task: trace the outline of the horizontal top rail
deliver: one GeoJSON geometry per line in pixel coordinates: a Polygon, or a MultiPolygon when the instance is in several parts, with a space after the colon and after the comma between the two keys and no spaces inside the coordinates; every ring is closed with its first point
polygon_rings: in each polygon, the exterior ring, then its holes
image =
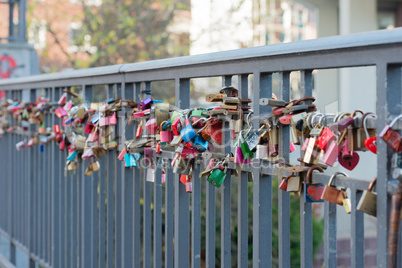
{"type": "MultiPolygon", "coordinates": [[[[156,60],[152,61],[108,66],[62,72],[58,73],[38,75],[20,78],[13,78],[0,81],[0,86],[2,90],[9,90],[25,88],[35,88],[36,85],[43,84],[44,81],[48,82],[64,80],[71,80],[86,78],[91,78],[92,84],[97,84],[104,83],[104,80],[97,80],[97,78],[108,75],[107,84],[122,82],[122,74],[161,70],[172,70],[172,68],[193,67],[200,65],[209,65],[217,63],[221,65],[226,62],[248,60],[258,60],[265,58],[281,57],[295,55],[299,56],[308,55],[313,55],[320,51],[321,55],[332,51],[336,53],[357,49],[361,50],[376,47],[394,47],[395,45],[402,44],[402,28],[397,29],[386,30],[342,36],[336,36],[298,42],[248,48],[220,52],[167,59],[156,60]],[[113,75],[114,79],[109,78],[113,75]]],[[[374,54],[372,57],[351,63],[344,64],[348,66],[371,65],[375,64],[374,54]]],[[[311,67],[314,69],[329,68],[333,65],[326,65],[311,67]]],[[[286,70],[285,66],[276,66],[276,71],[286,70]]],[[[209,72],[208,76],[224,74],[220,73],[209,72]]],[[[134,78],[132,81],[147,81],[145,76],[143,80],[139,80],[140,78],[134,78]]],[[[164,76],[159,79],[172,79],[173,76],[168,77],[164,76]]],[[[338,67],[339,63],[334,63],[333,67],[338,67]]],[[[71,84],[72,81],[67,85],[82,85],[80,84],[71,84]]],[[[183,73],[183,79],[188,73],[183,73]]],[[[198,74],[191,73],[192,78],[193,76],[198,74]]],[[[303,64],[308,68],[309,64],[303,64]]],[[[199,76],[205,75],[205,73],[201,73],[199,76]]]]}

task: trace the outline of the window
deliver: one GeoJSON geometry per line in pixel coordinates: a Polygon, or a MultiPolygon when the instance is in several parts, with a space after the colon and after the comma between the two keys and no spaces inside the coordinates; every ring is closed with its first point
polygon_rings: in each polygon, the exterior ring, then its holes
{"type": "Polygon", "coordinates": [[[46,22],[45,20],[41,20],[33,19],[28,29],[28,43],[34,46],[34,48],[38,50],[42,50],[45,48],[46,44],[46,31],[47,33],[46,26],[46,22]]]}

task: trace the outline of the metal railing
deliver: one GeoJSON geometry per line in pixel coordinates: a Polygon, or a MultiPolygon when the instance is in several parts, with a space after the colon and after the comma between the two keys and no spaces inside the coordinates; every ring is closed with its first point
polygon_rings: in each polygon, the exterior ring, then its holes
{"type": "MultiPolygon", "coordinates": [[[[100,160],[101,170],[89,176],[84,175],[84,165],[80,163],[77,175],[65,179],[63,172],[66,154],[53,145],[48,145],[43,153],[36,147],[20,152],[15,151],[15,144],[22,139],[20,134],[4,134],[0,141],[0,232],[11,240],[11,262],[15,263],[15,246],[19,247],[29,254],[31,268],[36,262],[45,267],[156,267],[201,267],[216,267],[216,216],[220,214],[221,267],[230,267],[236,264],[231,261],[231,226],[236,224],[238,232],[237,251],[237,267],[248,267],[248,205],[251,201],[253,208],[252,249],[252,267],[270,267],[272,263],[272,197],[272,179],[279,171],[273,166],[244,165],[238,178],[237,222],[231,221],[231,177],[229,172],[222,188],[217,190],[210,184],[204,184],[198,179],[193,179],[193,194],[188,194],[172,169],[166,169],[166,185],[161,185],[161,167],[156,167],[155,183],[146,182],[144,168],[126,168],[117,158],[118,151],[109,151],[100,160]],[[201,255],[201,189],[206,186],[206,210],[205,259],[201,255]],[[253,199],[248,199],[248,172],[253,172],[253,199]],[[221,210],[216,212],[216,192],[220,192],[221,210]]],[[[279,73],[280,99],[288,101],[290,97],[290,71],[301,71],[301,96],[311,96],[313,87],[313,69],[322,69],[367,66],[375,66],[377,71],[377,130],[382,130],[392,117],[400,114],[401,104],[402,28],[348,36],[342,36],[292,43],[147,62],[112,66],[0,81],[0,90],[5,90],[8,98],[22,98],[22,90],[29,90],[31,102],[35,100],[37,90],[44,89],[49,99],[58,100],[64,87],[82,86],[84,102],[92,102],[94,85],[108,84],[108,97],[118,96],[139,101],[142,86],[150,90],[152,81],[175,80],[175,106],[182,108],[190,107],[190,78],[221,76],[223,85],[228,85],[237,77],[240,97],[248,99],[248,76],[253,75],[253,111],[255,115],[271,112],[271,107],[261,106],[257,100],[270,97],[272,90],[272,74],[279,73]]],[[[390,173],[391,152],[383,141],[379,138],[377,164],[377,267],[387,267],[390,195],[394,190],[390,173]]],[[[290,267],[290,231],[289,192],[279,191],[278,211],[279,233],[279,267],[290,267]]],[[[324,262],[326,267],[337,267],[336,204],[324,202],[324,262]]],[[[313,252],[312,205],[300,198],[301,267],[313,267],[313,252]]],[[[351,215],[351,267],[364,267],[364,224],[363,213],[353,209],[351,215]]],[[[369,182],[361,179],[337,177],[334,181],[337,186],[348,187],[351,191],[352,208],[356,207],[363,190],[367,189],[369,182]]],[[[289,128],[282,125],[280,132],[280,156],[289,161],[289,128]]],[[[127,128],[119,121],[117,131],[121,142],[134,136],[133,128],[127,128]]],[[[330,174],[314,174],[315,181],[327,184],[330,174]]],[[[60,124],[61,120],[52,114],[46,114],[46,120],[52,124],[60,124]]],[[[198,178],[201,166],[195,165],[193,178],[198,178]]],[[[172,158],[174,153],[164,151],[159,157],[172,158]]],[[[120,118],[126,114],[123,107],[120,118]]],[[[228,145],[224,152],[232,150],[228,145]]]]}

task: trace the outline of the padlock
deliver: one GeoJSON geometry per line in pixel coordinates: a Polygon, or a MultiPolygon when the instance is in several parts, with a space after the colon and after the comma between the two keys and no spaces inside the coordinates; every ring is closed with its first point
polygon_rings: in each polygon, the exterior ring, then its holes
{"type": "Polygon", "coordinates": [[[314,170],[318,170],[321,174],[322,173],[324,172],[322,168],[320,166],[314,165],[310,167],[311,168],[307,171],[306,178],[304,188],[304,203],[323,202],[321,196],[324,189],[324,184],[318,183],[313,183],[312,178],[312,174],[314,170]]]}
{"type": "Polygon", "coordinates": [[[167,142],[171,142],[173,138],[173,131],[169,130],[168,129],[169,125],[171,125],[170,122],[165,121],[163,122],[162,122],[159,128],[160,132],[160,140],[162,143],[167,142]]]}
{"type": "Polygon", "coordinates": [[[222,145],[222,121],[219,119],[214,118],[207,122],[207,126],[206,130],[202,132],[203,135],[202,135],[205,140],[209,141],[208,137],[210,137],[210,139],[219,145],[222,145]],[[206,132],[208,133],[207,138],[206,136],[205,138],[203,133],[206,132]]]}
{"type": "Polygon", "coordinates": [[[144,164],[150,164],[152,163],[153,153],[153,148],[149,147],[145,147],[144,150],[144,164]]]}
{"type": "Polygon", "coordinates": [[[62,108],[60,107],[59,109],[58,107],[55,111],[55,113],[58,118],[62,118],[68,115],[66,111],[62,108]]]}
{"type": "Polygon", "coordinates": [[[115,113],[114,113],[110,115],[109,118],[109,124],[112,125],[116,125],[117,123],[117,117],[115,113]]]}
{"type": "Polygon", "coordinates": [[[354,145],[354,149],[357,151],[367,151],[367,149],[365,145],[365,141],[367,138],[376,136],[376,130],[377,129],[373,128],[368,129],[365,125],[365,118],[368,116],[374,116],[373,113],[369,112],[364,114],[360,121],[360,126],[354,133],[354,139],[353,137],[354,145]],[[366,131],[367,130],[368,135],[370,136],[367,136],[366,131]]]}
{"type": "Polygon", "coordinates": [[[78,168],[77,162],[75,161],[69,161],[71,160],[67,161],[67,170],[77,170],[78,168]]]}
{"type": "Polygon", "coordinates": [[[84,174],[88,176],[91,176],[92,172],[93,173],[91,164],[90,162],[87,168],[86,167],[84,174]]]}
{"type": "Polygon", "coordinates": [[[140,121],[140,122],[137,127],[136,132],[136,137],[135,135],[136,139],[137,139],[141,138],[143,126],[143,121],[140,121]]]}
{"type": "Polygon", "coordinates": [[[376,183],[377,178],[375,178],[369,185],[368,189],[363,191],[363,193],[356,208],[356,209],[365,213],[372,216],[376,217],[377,207],[377,196],[376,194],[372,192],[373,188],[376,183]]]}
{"type": "Polygon", "coordinates": [[[393,179],[398,180],[402,180],[402,153],[394,153],[391,160],[391,167],[392,175],[393,179]]]}
{"type": "Polygon", "coordinates": [[[226,173],[227,169],[226,169],[223,171],[220,170],[220,169],[216,169],[212,171],[207,179],[207,181],[211,183],[213,185],[218,188],[220,188],[224,181],[226,177],[226,173]]]}
{"type": "Polygon", "coordinates": [[[67,94],[65,93],[64,92],[58,101],[58,104],[61,106],[63,106],[65,103],[67,99],[67,94]]]}
{"type": "Polygon", "coordinates": [[[179,158],[175,163],[173,169],[173,173],[178,174],[190,175],[191,173],[191,159],[187,159],[179,158]]]}
{"type": "Polygon", "coordinates": [[[68,112],[69,111],[72,109],[73,105],[71,101],[67,102],[66,102],[63,108],[64,110],[68,112]]]}
{"type": "MultiPolygon", "coordinates": [[[[377,140],[377,136],[375,136],[371,137],[368,131],[366,123],[367,119],[367,115],[363,120],[363,125],[365,133],[366,138],[367,137],[364,141],[364,146],[370,151],[375,154],[377,154],[377,146],[376,144],[377,140]]],[[[370,115],[373,116],[374,118],[374,115],[370,115]]]]}
{"type": "Polygon", "coordinates": [[[99,170],[100,169],[100,165],[98,161],[96,160],[92,161],[90,160],[91,171],[92,170],[94,172],[99,170]]]}
{"type": "Polygon", "coordinates": [[[107,117],[102,117],[100,118],[99,119],[99,126],[105,126],[109,125],[109,118],[107,117]]]}
{"type": "Polygon", "coordinates": [[[193,144],[194,147],[198,150],[202,152],[206,151],[208,148],[208,141],[205,140],[202,136],[202,134],[198,134],[195,138],[193,144]]]}
{"type": "Polygon", "coordinates": [[[234,162],[238,164],[250,164],[251,160],[252,159],[245,159],[240,146],[236,146],[235,149],[235,160],[234,162]]]}
{"type": "Polygon", "coordinates": [[[152,103],[152,99],[150,98],[146,98],[146,99],[140,102],[137,107],[139,111],[140,110],[141,111],[150,107],[152,103]]]}
{"type": "Polygon", "coordinates": [[[154,182],[155,180],[155,168],[153,168],[149,167],[151,168],[147,168],[147,174],[146,181],[149,182],[154,182]]]}
{"type": "Polygon", "coordinates": [[[353,124],[355,120],[350,114],[346,113],[339,117],[338,117],[340,120],[334,124],[330,126],[330,130],[334,132],[341,132],[345,130],[348,126],[353,124]],[[345,118],[342,118],[343,117],[345,118]]]}
{"type": "Polygon", "coordinates": [[[98,140],[98,131],[95,130],[91,132],[88,136],[87,140],[90,142],[94,142],[98,140]]]}
{"type": "Polygon", "coordinates": [[[323,158],[323,162],[327,165],[332,167],[336,160],[338,156],[341,151],[341,147],[340,145],[342,142],[347,132],[346,128],[338,138],[337,141],[331,141],[331,142],[326,152],[325,153],[323,158]]]}
{"type": "Polygon", "coordinates": [[[125,155],[124,153],[123,159],[124,157],[125,166],[128,167],[136,167],[137,165],[137,163],[135,159],[134,155],[127,153],[125,155]]]}
{"type": "Polygon", "coordinates": [[[352,209],[351,202],[351,201],[347,196],[346,191],[345,189],[341,189],[342,201],[344,207],[347,214],[350,214],[352,209]]]}
{"type": "Polygon", "coordinates": [[[309,164],[310,164],[314,163],[315,157],[313,156],[314,150],[316,146],[317,142],[316,138],[312,137],[308,139],[308,142],[306,150],[304,155],[303,162],[309,164]]]}
{"type": "Polygon", "coordinates": [[[256,158],[259,159],[264,159],[268,158],[268,145],[257,145],[256,150],[256,158]]]}
{"type": "Polygon", "coordinates": [[[269,157],[276,157],[279,153],[278,136],[278,132],[276,126],[277,125],[272,125],[270,130],[269,131],[269,150],[268,148],[269,153],[269,157]]]}
{"type": "Polygon", "coordinates": [[[300,192],[301,190],[302,183],[301,182],[300,176],[296,176],[295,173],[292,173],[287,179],[287,187],[286,191],[289,192],[300,192]]]}
{"type": "Polygon", "coordinates": [[[100,118],[100,114],[94,114],[92,118],[91,117],[91,122],[92,124],[96,124],[99,120],[100,118]]]}
{"type": "Polygon", "coordinates": [[[186,176],[185,186],[187,194],[188,193],[192,193],[192,185],[191,176],[189,175],[190,176],[186,176]]]}
{"type": "Polygon", "coordinates": [[[239,133],[239,140],[240,146],[242,153],[243,156],[245,160],[250,159],[253,157],[253,153],[249,148],[247,144],[244,140],[243,137],[242,133],[243,132],[239,133]]]}
{"type": "Polygon", "coordinates": [[[318,140],[318,144],[321,150],[326,151],[328,148],[331,142],[332,141],[336,140],[336,138],[335,134],[331,131],[329,127],[325,127],[322,132],[321,135],[318,140]]]}
{"type": "Polygon", "coordinates": [[[280,183],[278,188],[284,191],[287,191],[287,183],[288,179],[290,176],[286,177],[282,177],[281,183],[280,183]]]}
{"type": "Polygon", "coordinates": [[[181,158],[188,159],[194,159],[196,157],[197,153],[195,148],[189,147],[184,147],[181,153],[181,158]]]}
{"type": "Polygon", "coordinates": [[[156,123],[156,118],[152,118],[150,119],[146,122],[145,126],[147,129],[149,134],[151,135],[155,135],[158,127],[156,123]]]}
{"type": "Polygon", "coordinates": [[[337,172],[333,174],[330,179],[328,185],[325,186],[321,196],[321,199],[328,201],[335,204],[342,205],[343,205],[343,200],[344,198],[341,192],[342,191],[338,189],[334,186],[332,186],[332,182],[334,178],[338,175],[342,175],[346,177],[348,176],[345,173],[341,172],[337,172]]]}

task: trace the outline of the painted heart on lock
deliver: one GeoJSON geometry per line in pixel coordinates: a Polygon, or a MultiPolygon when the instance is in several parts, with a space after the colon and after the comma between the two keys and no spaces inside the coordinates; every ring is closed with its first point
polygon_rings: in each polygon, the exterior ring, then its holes
{"type": "Polygon", "coordinates": [[[307,191],[311,197],[312,197],[317,201],[321,199],[321,196],[324,189],[324,186],[309,186],[307,190],[307,191]]]}
{"type": "Polygon", "coordinates": [[[338,157],[338,160],[341,166],[351,171],[352,170],[356,167],[358,163],[360,158],[358,154],[355,152],[353,152],[352,157],[351,159],[345,160],[342,156],[338,157]]]}
{"type": "Polygon", "coordinates": [[[369,137],[371,138],[366,139],[364,143],[366,148],[375,154],[377,154],[377,145],[376,147],[377,136],[373,137],[369,137]]]}

